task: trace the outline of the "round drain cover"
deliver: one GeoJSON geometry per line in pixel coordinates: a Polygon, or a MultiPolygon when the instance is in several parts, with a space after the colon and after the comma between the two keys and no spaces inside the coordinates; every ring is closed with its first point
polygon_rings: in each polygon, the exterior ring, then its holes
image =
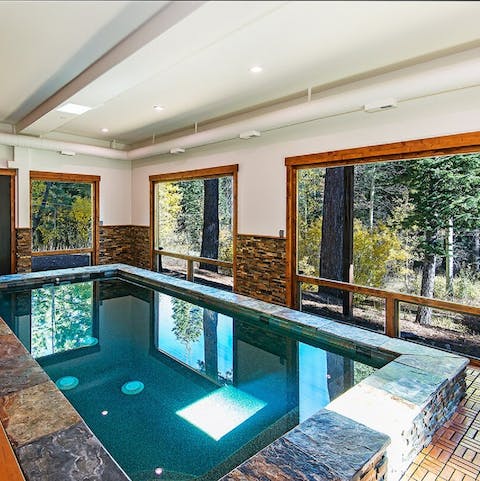
{"type": "Polygon", "coordinates": [[[61,390],[68,390],[73,389],[78,386],[79,382],[78,378],[77,378],[73,376],[66,376],[59,378],[56,382],[57,387],[61,390]]]}
{"type": "Polygon", "coordinates": [[[126,394],[127,395],[134,395],[139,393],[143,391],[144,387],[144,384],[140,381],[129,381],[123,385],[121,389],[122,393],[126,394]]]}

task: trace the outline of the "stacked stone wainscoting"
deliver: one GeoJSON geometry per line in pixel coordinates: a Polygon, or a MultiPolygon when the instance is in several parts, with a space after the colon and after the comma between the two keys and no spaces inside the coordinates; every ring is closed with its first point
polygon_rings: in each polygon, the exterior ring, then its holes
{"type": "Polygon", "coordinates": [[[150,228],[147,226],[140,226],[130,225],[128,226],[102,226],[100,229],[100,241],[99,264],[122,263],[148,269],[150,268],[150,228]]]}
{"type": "Polygon", "coordinates": [[[132,260],[131,264],[137,267],[148,269],[151,269],[150,248],[150,230],[149,226],[131,226],[131,235],[132,241],[131,258],[132,260]]]}
{"type": "Polygon", "coordinates": [[[100,226],[99,264],[121,263],[132,264],[132,226],[100,226]]]}
{"type": "Polygon", "coordinates": [[[237,267],[236,292],[277,304],[285,304],[286,292],[286,239],[282,238],[239,234],[237,238],[237,248],[236,259],[237,267]]]}
{"type": "MultiPolygon", "coordinates": [[[[463,371],[450,381],[444,384],[435,394],[414,421],[411,430],[405,433],[406,446],[410,446],[410,453],[406,448],[405,457],[410,460],[414,458],[418,452],[419,452],[431,442],[435,431],[449,419],[454,413],[466,391],[466,371],[463,371]]],[[[407,468],[408,460],[405,465],[407,468]]]]}
{"type": "Polygon", "coordinates": [[[23,273],[31,271],[31,232],[30,228],[16,228],[16,268],[18,273],[23,273]]]}

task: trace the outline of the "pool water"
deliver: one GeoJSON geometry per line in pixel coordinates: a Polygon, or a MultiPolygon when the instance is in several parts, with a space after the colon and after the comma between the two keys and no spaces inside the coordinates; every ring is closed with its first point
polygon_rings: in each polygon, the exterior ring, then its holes
{"type": "Polygon", "coordinates": [[[215,480],[319,410],[354,384],[373,372],[375,368],[321,348],[312,341],[230,314],[123,281],[114,279],[58,285],[47,285],[39,289],[0,293],[0,314],[64,393],[93,431],[133,481],[164,480],[215,480]]]}

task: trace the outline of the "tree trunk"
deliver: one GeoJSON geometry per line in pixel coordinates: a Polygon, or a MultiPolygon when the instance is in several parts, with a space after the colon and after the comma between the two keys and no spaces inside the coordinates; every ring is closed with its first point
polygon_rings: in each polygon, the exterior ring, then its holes
{"type": "MultiPolygon", "coordinates": [[[[321,277],[334,280],[353,282],[353,268],[352,264],[353,252],[353,167],[326,168],[324,187],[322,233],[322,239],[320,249],[319,272],[321,277]]],[[[319,287],[319,292],[324,294],[337,303],[343,300],[343,315],[349,318],[352,314],[352,293],[342,292],[338,290],[319,287]]]]}
{"type": "Polygon", "coordinates": [[[45,189],[42,200],[39,206],[36,214],[32,218],[32,234],[31,232],[32,240],[36,238],[35,244],[40,247],[43,243],[43,237],[41,233],[38,229],[41,220],[44,214],[52,184],[51,182],[45,182],[45,189]]]}
{"type": "MultiPolygon", "coordinates": [[[[201,257],[205,257],[214,259],[218,259],[219,239],[219,214],[218,210],[219,204],[219,183],[218,179],[209,179],[204,181],[204,205],[203,226],[201,250],[201,257]]],[[[218,267],[210,264],[201,263],[199,268],[214,272],[218,272],[218,267]]]]}
{"type": "Polygon", "coordinates": [[[327,382],[330,400],[334,399],[354,385],[354,365],[352,360],[333,353],[327,352],[327,371],[328,375],[327,382]]]}
{"type": "Polygon", "coordinates": [[[475,229],[473,233],[473,261],[472,263],[476,272],[480,272],[480,229],[475,229]]]}
{"type": "MultiPolygon", "coordinates": [[[[421,290],[420,295],[426,297],[433,297],[436,265],[436,255],[433,253],[426,253],[425,255],[422,274],[421,290]]],[[[417,311],[416,322],[425,325],[431,325],[431,320],[432,312],[431,308],[423,306],[419,306],[417,311]]],[[[431,234],[427,234],[427,243],[431,245],[433,242],[436,236],[431,234]]]]}
{"type": "Polygon", "coordinates": [[[446,238],[446,253],[445,266],[446,288],[446,292],[448,297],[453,298],[453,289],[454,267],[454,234],[453,219],[450,219],[446,238]]]}
{"type": "Polygon", "coordinates": [[[216,381],[218,377],[218,363],[217,340],[217,335],[218,313],[204,308],[203,315],[204,350],[205,368],[205,374],[216,381]]]}
{"type": "MultiPolygon", "coordinates": [[[[334,280],[343,280],[343,256],[344,234],[344,223],[345,219],[344,208],[345,189],[344,186],[344,167],[326,168],[322,218],[322,239],[321,243],[319,272],[321,277],[334,280]]],[[[336,290],[332,294],[337,295],[336,290]]]]}
{"type": "Polygon", "coordinates": [[[376,170],[375,164],[374,166],[373,164],[372,171],[372,175],[370,184],[369,205],[369,227],[370,231],[373,230],[374,222],[374,212],[375,192],[376,170]]]}

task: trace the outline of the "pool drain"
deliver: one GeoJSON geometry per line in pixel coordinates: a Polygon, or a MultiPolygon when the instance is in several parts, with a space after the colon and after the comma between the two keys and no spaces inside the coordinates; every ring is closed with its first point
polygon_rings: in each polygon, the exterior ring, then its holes
{"type": "Polygon", "coordinates": [[[127,395],[134,395],[138,394],[143,391],[144,387],[143,383],[139,381],[129,381],[123,385],[121,389],[122,393],[123,393],[127,395]]]}
{"type": "Polygon", "coordinates": [[[73,376],[66,376],[59,378],[55,383],[58,388],[63,391],[73,389],[78,386],[79,382],[78,378],[77,378],[73,376]]]}

